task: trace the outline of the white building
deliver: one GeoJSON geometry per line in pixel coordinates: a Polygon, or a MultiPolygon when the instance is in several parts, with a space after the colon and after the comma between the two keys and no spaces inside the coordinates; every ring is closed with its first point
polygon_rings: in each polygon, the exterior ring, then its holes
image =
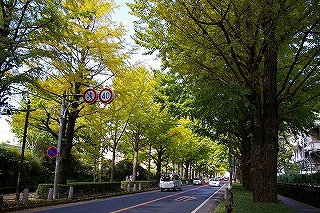
{"type": "Polygon", "coordinates": [[[320,171],[320,126],[317,127],[312,130],[311,129],[309,136],[299,137],[296,141],[296,149],[294,153],[294,157],[295,161],[301,165],[301,169],[303,173],[313,173],[319,171],[320,171]]]}

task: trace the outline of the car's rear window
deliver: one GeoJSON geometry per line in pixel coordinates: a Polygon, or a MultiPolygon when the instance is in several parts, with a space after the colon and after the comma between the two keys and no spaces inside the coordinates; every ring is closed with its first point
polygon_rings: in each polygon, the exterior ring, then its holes
{"type": "Polygon", "coordinates": [[[172,181],[173,180],[173,176],[170,174],[166,174],[162,175],[160,180],[163,181],[172,181]]]}
{"type": "Polygon", "coordinates": [[[161,181],[171,181],[171,177],[169,176],[162,176],[161,179],[161,181]]]}

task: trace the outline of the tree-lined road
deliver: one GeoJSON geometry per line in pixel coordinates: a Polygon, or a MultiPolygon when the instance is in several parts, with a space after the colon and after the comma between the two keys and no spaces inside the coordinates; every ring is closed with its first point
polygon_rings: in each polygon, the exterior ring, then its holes
{"type": "Polygon", "coordinates": [[[184,186],[182,191],[175,192],[171,191],[160,192],[159,190],[116,197],[85,202],[68,204],[50,207],[25,210],[22,212],[34,212],[57,213],[85,213],[89,212],[96,213],[105,213],[109,212],[116,213],[121,212],[126,213],[131,212],[147,213],[154,212],[171,213],[203,212],[203,208],[201,211],[201,206],[205,204],[208,199],[217,196],[218,191],[223,189],[219,187],[210,187],[207,185],[202,186],[184,186]]]}

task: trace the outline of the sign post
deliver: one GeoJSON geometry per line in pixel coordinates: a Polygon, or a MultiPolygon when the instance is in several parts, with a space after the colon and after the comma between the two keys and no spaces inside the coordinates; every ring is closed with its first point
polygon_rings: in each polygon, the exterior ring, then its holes
{"type": "Polygon", "coordinates": [[[56,158],[56,163],[55,170],[54,181],[53,198],[54,199],[56,199],[57,191],[58,173],[60,160],[61,150],[61,144],[62,140],[63,130],[65,119],[65,112],[66,106],[65,101],[66,97],[66,93],[64,92],[62,99],[61,113],[60,116],[60,125],[58,139],[58,145],[57,150],[58,152],[56,158]]]}

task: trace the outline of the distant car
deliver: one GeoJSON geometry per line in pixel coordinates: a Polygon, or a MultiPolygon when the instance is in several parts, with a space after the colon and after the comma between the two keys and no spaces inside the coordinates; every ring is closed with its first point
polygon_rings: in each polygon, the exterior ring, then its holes
{"type": "Polygon", "coordinates": [[[193,185],[203,185],[203,180],[200,178],[194,178],[193,181],[193,185]]]}
{"type": "Polygon", "coordinates": [[[209,186],[220,186],[220,182],[219,179],[215,178],[211,178],[209,181],[209,186]]]}
{"type": "Polygon", "coordinates": [[[165,190],[170,190],[177,191],[178,188],[181,192],[182,190],[182,182],[180,178],[179,179],[179,175],[170,173],[166,173],[162,175],[161,176],[160,180],[159,185],[161,192],[165,190]]]}

